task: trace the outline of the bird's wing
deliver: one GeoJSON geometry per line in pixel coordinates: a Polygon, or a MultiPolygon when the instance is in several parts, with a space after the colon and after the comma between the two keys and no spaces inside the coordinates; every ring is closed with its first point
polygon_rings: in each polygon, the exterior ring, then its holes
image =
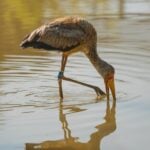
{"type": "Polygon", "coordinates": [[[70,48],[70,47],[74,47],[80,44],[84,39],[85,34],[84,33],[82,29],[78,26],[72,25],[64,25],[60,24],[58,25],[46,24],[48,25],[44,25],[37,29],[32,32],[28,37],[28,41],[32,41],[41,42],[52,47],[64,50],[70,48]]]}

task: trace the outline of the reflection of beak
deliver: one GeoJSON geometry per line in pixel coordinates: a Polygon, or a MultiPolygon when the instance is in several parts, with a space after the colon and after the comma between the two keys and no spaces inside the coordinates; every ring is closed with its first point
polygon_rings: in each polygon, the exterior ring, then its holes
{"type": "Polygon", "coordinates": [[[105,84],[106,90],[107,100],[109,100],[109,89],[110,89],[112,94],[113,100],[116,100],[115,85],[114,82],[114,77],[107,79],[105,79],[105,84]]]}

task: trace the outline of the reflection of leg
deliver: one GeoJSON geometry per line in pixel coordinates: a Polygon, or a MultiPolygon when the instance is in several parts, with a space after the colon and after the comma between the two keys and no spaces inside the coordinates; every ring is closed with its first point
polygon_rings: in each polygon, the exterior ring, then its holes
{"type": "Polygon", "coordinates": [[[64,110],[63,106],[63,102],[64,101],[60,100],[59,107],[59,119],[62,125],[62,127],[64,134],[64,138],[65,140],[70,139],[72,138],[71,134],[71,130],[69,129],[68,124],[66,117],[66,115],[63,110],[64,110]]]}
{"type": "Polygon", "coordinates": [[[101,89],[96,86],[95,86],[88,84],[75,80],[74,80],[70,78],[64,77],[63,75],[62,79],[68,81],[72,82],[83,85],[84,86],[94,89],[98,97],[102,95],[106,95],[105,94],[101,89]]]}
{"type": "Polygon", "coordinates": [[[65,68],[67,60],[67,56],[66,55],[62,55],[61,68],[61,70],[58,75],[58,79],[59,91],[60,98],[63,98],[63,94],[62,85],[62,79],[65,68]]]}

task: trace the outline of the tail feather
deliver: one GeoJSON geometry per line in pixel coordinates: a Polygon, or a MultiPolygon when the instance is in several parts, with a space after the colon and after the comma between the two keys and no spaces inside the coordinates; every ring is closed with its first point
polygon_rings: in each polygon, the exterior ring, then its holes
{"type": "Polygon", "coordinates": [[[25,48],[30,47],[31,46],[30,42],[29,42],[26,40],[25,40],[21,42],[20,47],[25,48]]]}
{"type": "Polygon", "coordinates": [[[33,47],[34,42],[38,42],[37,41],[39,38],[39,34],[36,30],[34,31],[30,34],[29,34],[26,36],[25,37],[22,42],[21,41],[20,47],[25,48],[29,47],[33,47]]]}
{"type": "Polygon", "coordinates": [[[40,37],[40,30],[36,29],[38,30],[35,30],[26,36],[23,41],[22,41],[20,45],[22,48],[26,48],[31,47],[40,49],[51,50],[59,50],[59,48],[54,47],[43,42],[41,42],[39,41],[40,37]]]}
{"type": "Polygon", "coordinates": [[[33,37],[35,38],[30,41],[30,39],[29,41],[30,35],[29,35],[27,36],[25,37],[27,38],[23,38],[25,39],[21,42],[20,46],[23,48],[26,48],[31,47],[40,49],[51,50],[58,50],[60,49],[51,46],[42,42],[38,41],[38,35],[35,36],[37,37],[33,37]]]}

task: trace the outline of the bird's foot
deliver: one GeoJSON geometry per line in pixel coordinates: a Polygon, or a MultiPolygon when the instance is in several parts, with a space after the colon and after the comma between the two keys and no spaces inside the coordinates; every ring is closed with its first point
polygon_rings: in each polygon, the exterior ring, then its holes
{"type": "Polygon", "coordinates": [[[64,77],[64,73],[65,72],[61,71],[59,72],[57,77],[59,78],[57,79],[62,79],[64,77]]]}
{"type": "Polygon", "coordinates": [[[104,95],[97,95],[96,99],[99,100],[101,100],[105,98],[106,96],[106,94],[102,94],[104,95]]]}
{"type": "Polygon", "coordinates": [[[100,100],[104,98],[105,97],[106,97],[105,91],[104,93],[99,87],[95,86],[94,89],[97,95],[97,100],[100,100]]]}

